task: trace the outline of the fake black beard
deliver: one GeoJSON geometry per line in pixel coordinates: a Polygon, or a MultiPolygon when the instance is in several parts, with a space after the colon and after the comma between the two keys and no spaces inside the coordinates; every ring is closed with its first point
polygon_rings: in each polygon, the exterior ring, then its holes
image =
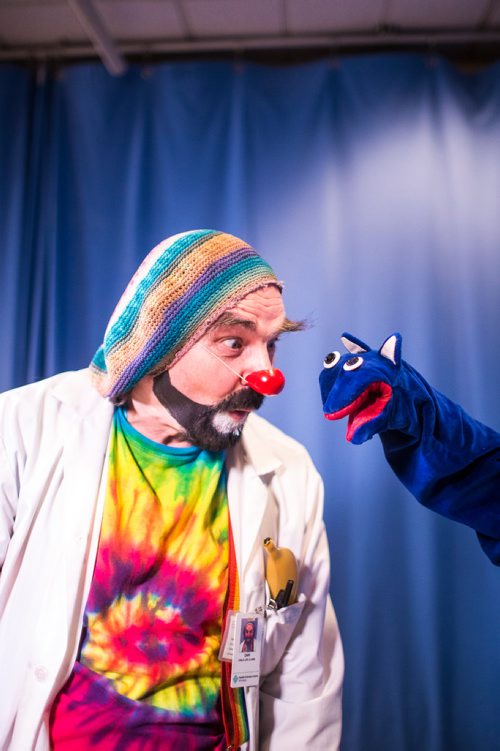
{"type": "Polygon", "coordinates": [[[220,451],[235,445],[240,438],[244,423],[227,432],[222,432],[214,426],[214,418],[217,414],[242,409],[258,410],[264,401],[263,396],[252,390],[246,388],[231,395],[217,404],[212,406],[200,404],[190,399],[175,388],[171,383],[168,370],[153,379],[153,392],[160,402],[182,427],[184,432],[177,435],[175,439],[186,441],[193,445],[209,451],[220,451]]]}

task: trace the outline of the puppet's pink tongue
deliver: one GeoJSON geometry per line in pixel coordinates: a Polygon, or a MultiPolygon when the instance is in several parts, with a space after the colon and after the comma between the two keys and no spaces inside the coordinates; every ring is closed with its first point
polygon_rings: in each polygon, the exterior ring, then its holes
{"type": "Polygon", "coordinates": [[[351,441],[357,430],[364,424],[378,417],[382,412],[390,399],[392,395],[392,389],[390,385],[383,381],[372,383],[351,403],[345,407],[332,413],[325,414],[325,417],[330,420],[338,420],[348,415],[348,422],[346,436],[347,441],[351,441]]]}

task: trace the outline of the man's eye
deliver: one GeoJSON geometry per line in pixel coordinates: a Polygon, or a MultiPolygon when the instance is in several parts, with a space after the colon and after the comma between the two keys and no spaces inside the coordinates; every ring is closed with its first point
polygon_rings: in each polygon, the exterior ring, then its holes
{"type": "Polygon", "coordinates": [[[242,346],[241,340],[238,338],[231,337],[233,338],[227,338],[223,340],[221,342],[224,346],[233,351],[238,351],[242,346]]]}

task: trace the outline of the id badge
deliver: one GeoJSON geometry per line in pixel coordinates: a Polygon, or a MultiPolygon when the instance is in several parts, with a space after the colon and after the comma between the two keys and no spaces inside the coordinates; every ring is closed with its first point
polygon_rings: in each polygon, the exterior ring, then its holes
{"type": "Polygon", "coordinates": [[[258,686],[260,675],[260,662],[263,636],[264,620],[262,615],[255,613],[244,613],[233,611],[229,611],[220,651],[219,659],[232,662],[230,687],[253,686],[258,686]]]}

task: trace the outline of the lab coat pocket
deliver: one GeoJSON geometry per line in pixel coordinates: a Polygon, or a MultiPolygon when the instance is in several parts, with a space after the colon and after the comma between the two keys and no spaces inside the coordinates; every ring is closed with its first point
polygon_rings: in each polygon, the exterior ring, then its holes
{"type": "Polygon", "coordinates": [[[278,610],[266,609],[265,614],[265,632],[264,641],[262,646],[261,665],[261,675],[266,676],[274,670],[285,652],[300,617],[306,601],[305,594],[299,594],[297,602],[284,608],[278,610]]]}

